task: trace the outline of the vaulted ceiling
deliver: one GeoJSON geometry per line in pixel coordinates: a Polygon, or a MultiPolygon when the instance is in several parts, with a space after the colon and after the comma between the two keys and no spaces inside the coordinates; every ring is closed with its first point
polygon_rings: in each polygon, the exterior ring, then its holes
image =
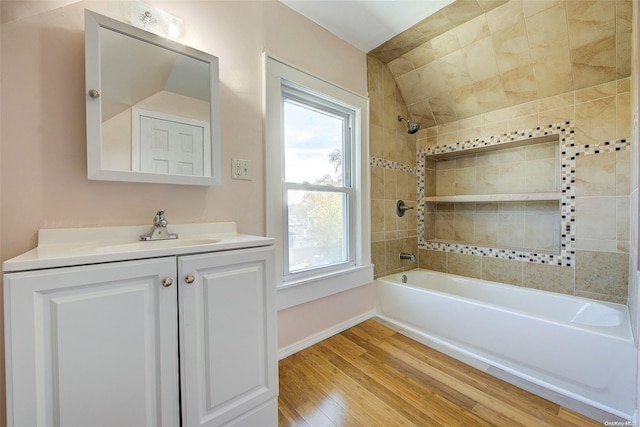
{"type": "Polygon", "coordinates": [[[451,5],[373,50],[369,54],[388,64],[413,119],[425,127],[442,124],[511,106],[611,81],[629,76],[631,69],[632,0],[507,0],[458,0],[451,5]]]}

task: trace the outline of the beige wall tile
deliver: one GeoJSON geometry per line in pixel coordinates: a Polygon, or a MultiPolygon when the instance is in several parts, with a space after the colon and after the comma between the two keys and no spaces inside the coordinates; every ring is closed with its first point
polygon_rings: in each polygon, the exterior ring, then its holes
{"type": "Polygon", "coordinates": [[[388,63],[387,65],[394,76],[397,80],[401,76],[409,72],[414,70],[414,66],[412,62],[404,56],[402,56],[388,63]]]}
{"type": "MultiPolygon", "coordinates": [[[[453,121],[457,118],[453,105],[448,97],[442,96],[431,97],[428,101],[430,106],[430,107],[434,114],[434,117],[437,123],[445,123],[453,121]]],[[[439,135],[439,139],[441,139],[443,135],[439,135]]]]}
{"type": "Polygon", "coordinates": [[[436,37],[431,40],[431,44],[436,58],[441,58],[447,55],[460,49],[460,44],[457,37],[455,31],[449,31],[436,37]]]}
{"type": "Polygon", "coordinates": [[[482,133],[481,127],[477,127],[479,128],[466,129],[462,130],[459,131],[459,139],[462,141],[473,141],[480,138],[481,136],[481,131],[482,133]]]}
{"type": "Polygon", "coordinates": [[[629,150],[616,152],[616,195],[621,196],[628,196],[631,192],[631,151],[629,150]]]}
{"type": "Polygon", "coordinates": [[[385,200],[373,199],[371,202],[371,229],[373,233],[378,232],[384,232],[384,224],[385,200]]]}
{"type": "Polygon", "coordinates": [[[403,56],[410,61],[415,69],[417,69],[427,64],[432,61],[436,58],[430,41],[420,45],[407,53],[403,56]]]}
{"type": "Polygon", "coordinates": [[[373,242],[371,246],[371,260],[374,266],[374,278],[380,277],[386,273],[385,259],[386,257],[385,244],[384,240],[379,242],[373,242]]]}
{"type": "Polygon", "coordinates": [[[472,81],[469,71],[467,67],[465,54],[463,50],[457,50],[433,62],[439,66],[439,74],[443,77],[446,87],[450,91],[470,85],[472,81]]]}
{"type": "Polygon", "coordinates": [[[616,52],[616,57],[617,77],[622,78],[630,76],[631,72],[632,28],[632,0],[616,0],[616,39],[617,43],[616,52]]]}
{"type": "Polygon", "coordinates": [[[523,23],[524,18],[521,0],[509,0],[508,2],[486,13],[487,20],[491,33],[494,34],[502,29],[523,23]]]}
{"type": "Polygon", "coordinates": [[[545,158],[526,162],[525,179],[525,187],[527,192],[548,192],[559,191],[559,184],[560,174],[557,160],[552,158],[545,158]]]}
{"type": "Polygon", "coordinates": [[[626,297],[628,293],[628,274],[629,254],[608,253],[588,251],[577,251],[576,256],[575,279],[576,291],[590,292],[621,297],[626,297]]]}
{"type": "Polygon", "coordinates": [[[510,248],[524,248],[524,233],[525,217],[524,212],[505,212],[501,210],[498,217],[499,219],[500,227],[498,231],[498,243],[499,247],[510,248]]]}
{"type": "Polygon", "coordinates": [[[539,102],[539,111],[540,113],[544,112],[548,110],[554,110],[562,108],[570,107],[574,107],[574,100],[575,96],[573,91],[572,91],[558,95],[540,99],[539,102]]]}
{"type": "Polygon", "coordinates": [[[403,247],[403,239],[394,239],[392,240],[387,240],[385,243],[385,264],[386,274],[388,274],[399,271],[403,270],[403,261],[399,259],[399,255],[402,251],[403,247]]]}
{"type": "Polygon", "coordinates": [[[508,100],[510,105],[514,105],[534,100],[537,96],[537,91],[532,64],[526,61],[521,61],[525,64],[518,67],[502,73],[501,76],[501,80],[508,100]]]}
{"type": "Polygon", "coordinates": [[[616,210],[615,197],[576,197],[576,239],[616,240],[616,210]]]}
{"type": "Polygon", "coordinates": [[[564,123],[568,121],[575,122],[575,110],[573,105],[553,110],[540,111],[538,118],[540,126],[543,126],[560,123],[564,123]]]}
{"type": "Polygon", "coordinates": [[[617,196],[616,199],[616,237],[618,241],[625,241],[629,240],[630,232],[630,200],[629,196],[617,196]]]}
{"type": "Polygon", "coordinates": [[[509,119],[518,118],[538,114],[539,108],[539,104],[538,100],[533,100],[535,101],[527,102],[509,107],[509,119]]]}
{"type": "Polygon", "coordinates": [[[478,113],[504,108],[508,105],[509,101],[504,90],[500,76],[496,76],[474,83],[472,88],[478,104],[478,113]]]}
{"type": "Polygon", "coordinates": [[[576,122],[575,123],[575,138],[577,144],[591,144],[611,140],[615,138],[616,130],[616,96],[603,98],[588,102],[576,104],[575,109],[576,122]]]}
{"type": "Polygon", "coordinates": [[[515,130],[530,129],[534,129],[539,126],[539,117],[537,113],[532,115],[515,118],[509,120],[509,128],[511,131],[515,130]]]}
{"type": "MultiPolygon", "coordinates": [[[[477,114],[480,110],[477,98],[474,94],[472,85],[462,87],[453,90],[448,94],[458,118],[466,118],[477,114]]],[[[458,140],[462,140],[461,139],[458,135],[458,140]]]]}
{"type": "Polygon", "coordinates": [[[489,28],[484,14],[483,14],[455,28],[455,30],[460,46],[464,47],[490,36],[489,28]]]}
{"type": "Polygon", "coordinates": [[[524,18],[516,24],[500,30],[496,32],[492,32],[492,44],[498,68],[503,75],[506,72],[520,67],[524,64],[531,63],[531,54],[529,50],[529,45],[524,22],[524,18]]]}
{"type": "Polygon", "coordinates": [[[614,80],[614,82],[609,82],[586,88],[575,91],[575,103],[578,104],[586,102],[592,101],[603,98],[608,98],[617,94],[617,84],[614,80]]]}
{"type": "Polygon", "coordinates": [[[500,186],[501,180],[500,169],[494,165],[489,165],[485,166],[480,166],[476,168],[476,192],[479,194],[487,194],[500,193],[502,190],[500,186]]]}
{"type": "Polygon", "coordinates": [[[477,212],[475,218],[474,238],[473,241],[478,244],[493,246],[497,245],[498,237],[498,230],[499,224],[497,211],[495,212],[477,212]]]}
{"type": "Polygon", "coordinates": [[[620,93],[629,92],[631,83],[629,78],[623,78],[617,81],[617,93],[620,93]]]}
{"type": "Polygon", "coordinates": [[[475,168],[466,168],[462,169],[455,169],[455,195],[461,195],[475,194],[475,168]]]}
{"type": "Polygon", "coordinates": [[[454,240],[457,242],[461,242],[470,243],[474,242],[475,224],[475,213],[457,213],[457,211],[454,215],[454,240]]]}
{"type": "Polygon", "coordinates": [[[503,108],[501,109],[492,111],[482,114],[483,126],[490,124],[496,123],[500,123],[509,120],[509,108],[503,108]]]}
{"type": "MultiPolygon", "coordinates": [[[[406,103],[411,104],[417,103],[424,100],[424,93],[422,89],[422,82],[419,77],[419,74],[417,70],[411,70],[396,78],[399,89],[406,103]]],[[[396,115],[391,117],[395,118],[397,116],[397,112],[396,115]]]]}
{"type": "Polygon", "coordinates": [[[384,169],[380,167],[370,166],[371,178],[371,189],[370,193],[372,199],[384,199],[384,169]]]}
{"type": "Polygon", "coordinates": [[[500,178],[499,183],[500,193],[520,193],[526,191],[526,169],[525,162],[515,162],[511,163],[507,163],[499,167],[500,178]]]}
{"type": "Polygon", "coordinates": [[[617,96],[617,104],[616,127],[616,137],[619,139],[631,137],[632,131],[631,126],[632,122],[631,109],[630,93],[619,93],[617,96]]]}
{"type": "Polygon", "coordinates": [[[536,0],[534,1],[523,1],[523,8],[524,16],[527,18],[555,7],[558,5],[562,5],[564,8],[565,0],[536,0]]]}
{"type": "Polygon", "coordinates": [[[446,7],[441,10],[442,14],[448,18],[456,27],[483,13],[483,10],[475,0],[471,2],[455,2],[446,7]]]}
{"type": "Polygon", "coordinates": [[[571,55],[573,67],[574,85],[576,89],[592,86],[613,80],[617,77],[616,64],[616,50],[615,35],[583,46],[571,49],[571,55]]]}
{"type": "Polygon", "coordinates": [[[576,178],[575,193],[577,197],[594,196],[611,196],[616,194],[616,152],[594,155],[581,155],[576,158],[576,178]]]}
{"type": "Polygon", "coordinates": [[[537,13],[526,18],[526,25],[532,58],[534,62],[541,61],[550,56],[554,56],[560,54],[566,55],[569,51],[569,34],[567,24],[567,18],[565,6],[565,2],[555,2],[547,8],[537,13]]]}
{"type": "Polygon", "coordinates": [[[548,143],[544,143],[531,145],[525,147],[525,155],[527,160],[550,159],[559,160],[558,147],[558,142],[550,142],[548,143]]]}
{"type": "Polygon", "coordinates": [[[576,48],[591,44],[607,37],[615,37],[615,2],[608,0],[581,0],[579,1],[569,1],[566,3],[570,38],[572,48],[576,48]]]}
{"type": "Polygon", "coordinates": [[[537,289],[572,295],[574,294],[574,269],[570,267],[562,267],[539,263],[525,262],[523,265],[523,284],[525,287],[537,289]]]}
{"type": "Polygon", "coordinates": [[[392,232],[398,230],[397,217],[395,213],[396,205],[396,200],[384,200],[384,216],[385,232],[392,232]]]}
{"type": "Polygon", "coordinates": [[[523,282],[522,277],[522,266],[523,262],[515,260],[501,259],[498,258],[482,257],[482,279],[492,281],[514,285],[521,286],[523,282]]]}
{"type": "Polygon", "coordinates": [[[444,170],[440,170],[436,172],[436,195],[455,195],[455,169],[446,169],[444,170]]]}
{"type": "Polygon", "coordinates": [[[393,200],[397,199],[397,193],[396,189],[397,185],[397,172],[393,170],[386,168],[384,170],[384,198],[387,200],[393,200]]]}
{"type": "Polygon", "coordinates": [[[482,258],[477,256],[464,254],[451,253],[447,253],[447,272],[451,274],[461,275],[467,277],[478,278],[482,278],[482,258]]]}
{"type": "Polygon", "coordinates": [[[558,214],[554,215],[532,215],[526,214],[525,218],[524,247],[534,250],[538,250],[548,252],[554,252],[559,250],[559,225],[560,219],[558,214]]]}
{"type": "Polygon", "coordinates": [[[567,47],[565,52],[557,53],[554,55],[550,55],[534,61],[533,67],[535,72],[538,97],[544,98],[574,90],[574,82],[572,64],[570,60],[570,52],[567,47]]]}
{"type": "Polygon", "coordinates": [[[463,51],[465,56],[465,60],[472,84],[492,77],[498,76],[499,72],[495,55],[492,46],[492,40],[490,37],[486,37],[464,47],[463,51]]]}
{"type": "Polygon", "coordinates": [[[446,272],[446,252],[419,249],[419,268],[437,271],[442,272],[446,272]]]}
{"type": "Polygon", "coordinates": [[[509,130],[508,121],[502,121],[504,122],[499,122],[484,124],[482,130],[482,137],[484,138],[492,136],[498,136],[506,134],[509,130]]]}
{"type": "Polygon", "coordinates": [[[449,212],[435,212],[435,239],[441,240],[452,241],[454,240],[454,214],[449,212]]]}

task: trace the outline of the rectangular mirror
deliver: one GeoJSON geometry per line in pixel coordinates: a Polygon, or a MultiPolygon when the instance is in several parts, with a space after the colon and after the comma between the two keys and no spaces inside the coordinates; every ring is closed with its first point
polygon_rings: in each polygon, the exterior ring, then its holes
{"type": "Polygon", "coordinates": [[[216,57],[110,18],[85,10],[86,103],[88,179],[198,185],[221,185],[219,124],[218,61],[216,57]]]}

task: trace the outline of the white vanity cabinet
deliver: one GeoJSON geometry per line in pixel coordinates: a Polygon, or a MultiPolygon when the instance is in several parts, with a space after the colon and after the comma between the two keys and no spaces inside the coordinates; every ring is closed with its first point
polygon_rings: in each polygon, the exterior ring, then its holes
{"type": "Polygon", "coordinates": [[[149,426],[215,426],[230,425],[265,427],[277,425],[277,352],[274,271],[274,249],[268,239],[261,238],[258,246],[246,247],[247,243],[220,246],[223,250],[201,251],[218,247],[193,247],[191,251],[180,248],[178,255],[143,258],[153,252],[122,254],[115,258],[132,258],[91,264],[16,271],[11,261],[4,263],[6,368],[8,426],[149,426]]]}

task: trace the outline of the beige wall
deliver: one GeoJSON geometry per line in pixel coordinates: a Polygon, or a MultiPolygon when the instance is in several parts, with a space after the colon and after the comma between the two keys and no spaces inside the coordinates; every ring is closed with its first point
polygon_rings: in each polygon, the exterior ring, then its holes
{"type": "Polygon", "coordinates": [[[408,112],[399,90],[387,65],[372,56],[368,56],[368,79],[370,103],[370,153],[373,163],[370,167],[371,175],[371,212],[372,242],[372,261],[374,265],[374,276],[378,277],[415,268],[417,263],[399,259],[399,252],[414,253],[417,257],[416,188],[416,135],[407,134],[406,124],[397,120],[398,114],[408,118],[408,112]],[[403,217],[396,217],[395,206],[399,199],[415,209],[407,211],[403,217]]]}
{"type": "MultiPolygon", "coordinates": [[[[262,103],[262,55],[263,51],[360,94],[367,95],[365,54],[275,1],[152,1],[153,5],[181,18],[184,25],[183,43],[220,57],[221,128],[223,183],[220,187],[203,187],[88,181],[86,165],[83,8],[109,15],[111,2],[82,2],[47,11],[29,6],[4,15],[1,38],[1,99],[3,112],[0,132],[1,146],[0,252],[3,261],[37,246],[37,229],[95,226],[150,224],[156,209],[165,209],[169,222],[236,221],[240,232],[265,235],[265,214],[264,145],[262,103]],[[252,160],[253,178],[251,182],[230,180],[230,165],[232,157],[252,160]],[[43,12],[31,16],[28,10],[43,12]]],[[[330,303],[316,302],[311,305],[312,314],[307,313],[304,305],[280,312],[280,345],[285,346],[374,308],[373,286],[352,291],[362,303],[354,305],[348,292],[341,298],[331,298],[330,303]],[[321,315],[324,322],[314,322],[321,315]]]]}

